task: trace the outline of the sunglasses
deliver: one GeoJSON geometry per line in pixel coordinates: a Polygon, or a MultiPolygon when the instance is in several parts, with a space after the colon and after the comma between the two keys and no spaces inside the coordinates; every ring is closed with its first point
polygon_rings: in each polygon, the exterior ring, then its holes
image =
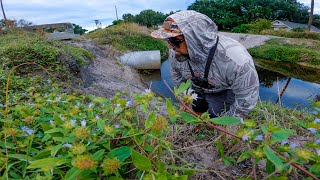
{"type": "Polygon", "coordinates": [[[180,44],[184,41],[186,40],[183,39],[173,38],[169,38],[167,41],[169,45],[170,45],[175,48],[179,48],[180,44]]]}

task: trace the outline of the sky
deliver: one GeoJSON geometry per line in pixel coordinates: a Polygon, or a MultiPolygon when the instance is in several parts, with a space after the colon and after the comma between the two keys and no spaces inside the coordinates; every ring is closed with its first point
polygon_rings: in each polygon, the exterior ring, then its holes
{"type": "MultiPolygon", "coordinates": [[[[66,22],[77,24],[90,31],[96,28],[95,25],[94,20],[100,20],[102,23],[102,27],[104,27],[111,24],[113,20],[117,20],[115,6],[117,7],[119,20],[123,14],[128,13],[135,15],[146,9],[151,9],[165,13],[178,10],[184,10],[196,0],[89,0],[81,2],[82,1],[68,0],[60,0],[60,2],[51,0],[3,0],[3,2],[7,18],[16,20],[23,19],[33,22],[35,24],[42,24],[66,22]]],[[[315,13],[320,14],[320,0],[315,0],[315,13]]],[[[310,0],[298,0],[308,6],[310,6],[310,0]]],[[[1,12],[0,18],[2,18],[2,14],[1,12]]]]}

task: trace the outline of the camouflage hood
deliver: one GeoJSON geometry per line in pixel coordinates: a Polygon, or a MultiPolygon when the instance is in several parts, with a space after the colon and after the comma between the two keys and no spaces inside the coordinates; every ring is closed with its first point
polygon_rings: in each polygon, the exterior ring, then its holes
{"type": "Polygon", "coordinates": [[[212,88],[209,89],[198,87],[194,84],[192,86],[196,88],[202,88],[205,93],[217,93],[229,89],[235,94],[235,101],[226,114],[232,116],[245,115],[254,107],[257,102],[259,94],[259,79],[251,56],[244,47],[238,42],[230,38],[217,33],[217,27],[214,22],[204,15],[194,11],[187,10],[176,13],[170,16],[177,24],[182,32],[186,41],[190,60],[184,58],[183,61],[177,59],[178,57],[173,49],[169,49],[169,59],[172,77],[175,85],[179,85],[192,77],[188,64],[189,61],[195,76],[198,77],[204,77],[205,68],[208,56],[211,49],[215,44],[218,36],[219,36],[219,42],[209,70],[208,81],[212,88]]]}
{"type": "Polygon", "coordinates": [[[184,35],[187,44],[189,56],[191,60],[196,63],[206,63],[207,58],[209,54],[210,50],[215,44],[217,36],[217,27],[215,23],[211,19],[204,15],[195,11],[189,10],[187,11],[182,11],[174,14],[168,17],[173,19],[177,24],[180,29],[184,35]]]}

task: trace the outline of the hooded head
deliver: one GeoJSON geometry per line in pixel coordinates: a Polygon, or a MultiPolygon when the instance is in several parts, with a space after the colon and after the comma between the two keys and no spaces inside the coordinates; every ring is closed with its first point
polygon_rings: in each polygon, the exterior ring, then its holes
{"type": "Polygon", "coordinates": [[[162,28],[152,33],[151,36],[157,38],[166,39],[178,36],[182,34],[183,35],[187,45],[189,56],[191,60],[196,63],[205,63],[209,54],[211,48],[215,45],[217,36],[217,27],[211,19],[205,15],[192,10],[184,10],[186,11],[181,11],[171,15],[167,17],[162,28]],[[177,24],[178,31],[174,25],[174,24],[170,26],[166,25],[172,20],[177,24]]]}

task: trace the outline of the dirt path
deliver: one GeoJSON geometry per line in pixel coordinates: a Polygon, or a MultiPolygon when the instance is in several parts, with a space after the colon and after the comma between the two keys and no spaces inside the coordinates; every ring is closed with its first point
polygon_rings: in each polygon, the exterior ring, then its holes
{"type": "Polygon", "coordinates": [[[134,69],[128,66],[122,64],[115,58],[120,54],[109,46],[98,46],[96,43],[89,39],[82,38],[81,41],[72,41],[71,43],[79,47],[85,48],[95,54],[96,56],[90,63],[87,67],[81,69],[81,74],[84,81],[84,87],[80,89],[82,91],[86,93],[109,98],[114,96],[115,93],[123,91],[127,91],[129,95],[133,93],[141,93],[145,88],[144,84],[141,81],[138,72],[134,69]]]}
{"type": "Polygon", "coordinates": [[[242,44],[246,49],[251,48],[257,46],[263,45],[266,41],[275,38],[280,38],[275,36],[262,35],[244,34],[238,33],[234,33],[220,32],[218,33],[231,38],[234,39],[242,44]]]}

